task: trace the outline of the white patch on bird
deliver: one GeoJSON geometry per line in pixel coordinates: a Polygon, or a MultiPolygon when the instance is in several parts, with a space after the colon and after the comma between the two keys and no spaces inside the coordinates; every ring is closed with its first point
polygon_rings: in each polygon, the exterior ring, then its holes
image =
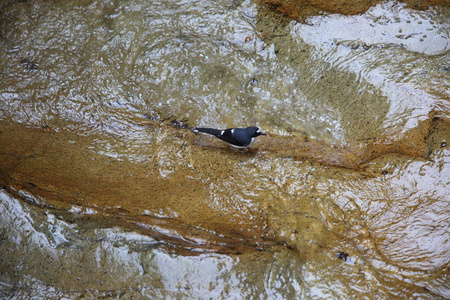
{"type": "Polygon", "coordinates": [[[231,132],[231,134],[234,134],[234,129],[232,129],[231,132]]]}
{"type": "Polygon", "coordinates": [[[255,137],[252,137],[250,143],[248,145],[244,146],[239,146],[231,144],[230,145],[235,148],[242,149],[248,148],[254,141],[255,139],[255,137]]]}
{"type": "Polygon", "coordinates": [[[191,131],[196,132],[197,132],[199,131],[195,128],[191,131]]]}
{"type": "Polygon", "coordinates": [[[228,144],[231,146],[238,149],[244,149],[248,147],[249,146],[239,146],[231,144],[228,144]]]}
{"type": "Polygon", "coordinates": [[[220,134],[221,135],[223,135],[225,131],[223,129],[220,134]]]}
{"type": "Polygon", "coordinates": [[[259,127],[256,132],[259,133],[261,133],[261,131],[259,127]]]}

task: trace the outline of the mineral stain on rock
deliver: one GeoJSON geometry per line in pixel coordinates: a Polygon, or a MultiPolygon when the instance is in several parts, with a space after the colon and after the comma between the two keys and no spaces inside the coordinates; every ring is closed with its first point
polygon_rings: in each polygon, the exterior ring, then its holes
{"type": "MultiPolygon", "coordinates": [[[[74,205],[95,210],[103,216],[109,216],[123,226],[137,229],[170,245],[178,246],[181,251],[211,251],[225,253],[238,253],[284,242],[276,238],[265,215],[264,207],[245,208],[239,203],[229,203],[221,208],[215,207],[213,198],[225,199],[244,188],[238,178],[247,180],[247,176],[236,174],[235,167],[236,163],[252,164],[255,160],[269,165],[280,159],[288,159],[324,167],[329,166],[323,178],[350,175],[363,178],[367,176],[379,176],[381,171],[371,169],[369,173],[364,171],[365,165],[377,157],[395,154],[424,158],[429,146],[430,137],[420,136],[423,143],[415,147],[403,147],[398,143],[372,143],[365,148],[351,149],[333,147],[322,142],[302,137],[268,137],[255,143],[253,149],[243,153],[234,151],[217,140],[194,135],[188,130],[170,126],[165,129],[169,135],[181,134],[181,140],[174,144],[171,138],[163,142],[172,151],[178,151],[186,160],[168,177],[160,178],[160,164],[150,162],[135,163],[99,155],[90,149],[96,136],[84,137],[68,132],[57,132],[47,129],[30,128],[20,125],[13,125],[2,122],[0,135],[1,185],[20,197],[20,191],[26,191],[45,200],[41,205],[48,205],[55,208],[70,210],[74,205]],[[215,184],[219,189],[211,189],[215,184]],[[233,173],[238,181],[232,179],[233,173]]],[[[273,178],[272,170],[257,169],[260,178],[273,178]]],[[[256,198],[273,198],[272,191],[261,192],[256,198]]],[[[152,144],[146,144],[148,157],[155,155],[152,144]]],[[[316,184],[324,179],[318,176],[311,184],[316,184]]]]}
{"type": "MultiPolygon", "coordinates": [[[[336,13],[346,15],[352,15],[364,13],[370,8],[385,1],[375,0],[354,1],[348,0],[333,0],[329,1],[313,0],[259,0],[259,2],[270,7],[272,7],[279,12],[297,20],[305,19],[306,17],[323,13],[336,13]]],[[[435,6],[448,5],[448,1],[444,0],[429,0],[425,1],[417,0],[404,0],[400,2],[407,3],[407,7],[415,9],[427,9],[431,6],[435,6]]]]}

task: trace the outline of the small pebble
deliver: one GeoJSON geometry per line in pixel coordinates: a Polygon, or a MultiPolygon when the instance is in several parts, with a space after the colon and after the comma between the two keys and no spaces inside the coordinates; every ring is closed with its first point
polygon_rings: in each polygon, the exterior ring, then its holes
{"type": "Polygon", "coordinates": [[[349,254],[348,254],[344,252],[338,252],[337,255],[338,258],[344,261],[347,261],[349,258],[349,254]]]}

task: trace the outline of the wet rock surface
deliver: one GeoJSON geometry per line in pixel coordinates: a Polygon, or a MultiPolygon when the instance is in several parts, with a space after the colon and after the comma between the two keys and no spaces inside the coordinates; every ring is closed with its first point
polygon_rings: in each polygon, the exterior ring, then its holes
{"type": "Polygon", "coordinates": [[[373,299],[408,298],[438,299],[450,297],[448,272],[449,252],[449,143],[450,136],[448,7],[444,5],[418,8],[392,1],[367,8],[359,15],[328,14],[305,18],[303,22],[292,21],[272,9],[250,1],[148,2],[71,1],[63,5],[40,1],[12,1],[0,6],[0,254],[0,296],[19,298],[120,298],[311,298],[336,299],[352,297],[373,299]],[[235,151],[219,140],[190,132],[190,126],[225,128],[258,125],[267,133],[245,151],[235,151]]]}

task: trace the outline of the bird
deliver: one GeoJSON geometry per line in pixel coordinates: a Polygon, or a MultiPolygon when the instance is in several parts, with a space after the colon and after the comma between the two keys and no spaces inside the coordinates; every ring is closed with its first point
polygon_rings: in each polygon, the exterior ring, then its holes
{"type": "Polygon", "coordinates": [[[204,128],[196,127],[192,128],[192,131],[198,133],[196,132],[206,133],[214,136],[226,142],[232,146],[239,149],[243,149],[247,148],[254,142],[255,138],[261,135],[267,135],[264,133],[262,133],[260,128],[255,126],[244,128],[231,128],[222,130],[220,129],[208,128],[204,128]]]}

